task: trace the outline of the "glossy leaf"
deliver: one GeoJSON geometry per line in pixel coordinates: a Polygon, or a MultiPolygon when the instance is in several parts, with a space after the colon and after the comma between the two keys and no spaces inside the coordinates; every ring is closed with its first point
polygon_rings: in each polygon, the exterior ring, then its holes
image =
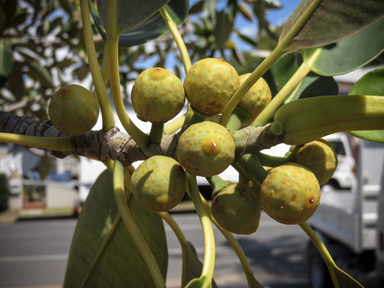
{"type": "MultiPolygon", "coordinates": [[[[384,68],[380,68],[367,73],[357,81],[351,90],[349,95],[371,95],[384,96],[384,68]]],[[[350,134],[359,138],[375,142],[384,143],[384,130],[372,130],[370,131],[349,131],[350,134]]]]}
{"type": "Polygon", "coordinates": [[[287,99],[289,102],[295,100],[313,97],[319,96],[330,95],[338,95],[339,89],[337,84],[333,77],[326,77],[318,75],[314,73],[309,73],[301,82],[295,89],[287,99]]]}
{"type": "MultiPolygon", "coordinates": [[[[119,40],[119,47],[128,47],[137,45],[142,44],[146,42],[156,38],[169,31],[168,30],[167,26],[159,12],[156,12],[150,17],[144,21],[130,29],[122,33],[119,40]]],[[[187,16],[188,12],[189,4],[189,0],[171,0],[163,7],[167,12],[175,23],[177,25],[181,24],[187,16]]],[[[98,13],[91,0],[89,0],[91,14],[93,18],[97,29],[101,35],[104,40],[106,40],[106,30],[101,19],[100,18],[98,13]]]]}
{"type": "Polygon", "coordinates": [[[273,98],[289,80],[296,71],[301,63],[302,62],[301,57],[298,53],[290,53],[283,56],[275,63],[273,65],[267,72],[263,77],[267,82],[271,90],[273,98]]]}
{"type": "Polygon", "coordinates": [[[384,50],[384,37],[380,37],[380,36],[384,30],[384,18],[376,22],[372,25],[352,36],[324,47],[305,49],[303,51],[303,59],[310,65],[311,70],[321,75],[330,76],[338,75],[348,73],[361,67],[375,58],[384,50]]]}
{"type": "MultiPolygon", "coordinates": [[[[71,245],[65,279],[64,288],[80,287],[83,280],[114,220],[118,212],[115,202],[113,190],[112,175],[109,171],[104,171],[95,182],[80,214],[71,245]]],[[[149,271],[141,255],[123,222],[120,221],[114,233],[110,239],[84,287],[155,287],[149,271]]],[[[158,264],[164,280],[167,272],[168,256],[166,238],[162,220],[155,212],[142,208],[132,196],[128,205],[135,221],[152,252],[158,264]]]]}
{"type": "MultiPolygon", "coordinates": [[[[338,41],[348,37],[360,31],[366,27],[372,24],[384,16],[384,1],[378,0],[347,0],[341,1],[327,0],[323,0],[300,31],[289,45],[292,50],[307,48],[324,46],[338,41]]],[[[284,25],[279,41],[281,42],[298,19],[313,0],[303,0],[297,7],[284,25]]]]}

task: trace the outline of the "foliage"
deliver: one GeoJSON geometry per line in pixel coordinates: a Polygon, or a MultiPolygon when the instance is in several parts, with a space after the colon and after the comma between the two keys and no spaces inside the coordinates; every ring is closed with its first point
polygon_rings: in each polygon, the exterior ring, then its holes
{"type": "MultiPolygon", "coordinates": [[[[216,287],[213,277],[215,262],[215,243],[212,224],[216,225],[236,252],[250,287],[263,287],[253,275],[246,257],[239,244],[229,231],[247,234],[257,230],[261,207],[271,217],[280,223],[300,225],[322,255],[336,287],[362,287],[359,283],[337,266],[317,235],[306,222],[312,216],[319,204],[320,194],[319,178],[306,166],[297,164],[300,147],[329,134],[348,130],[357,137],[384,143],[384,104],[381,69],[366,75],[357,82],[350,95],[340,96],[333,76],[353,71],[375,59],[384,49],[384,41],[381,37],[384,13],[384,3],[375,0],[355,2],[347,0],[340,4],[330,0],[303,0],[287,21],[278,37],[275,29],[266,21],[265,10],[279,8],[279,2],[263,0],[253,1],[228,0],[224,9],[219,9],[215,0],[196,1],[189,11],[189,18],[177,28],[186,16],[187,0],[161,1],[161,8],[150,6],[151,0],[129,7],[121,0],[97,1],[100,18],[98,22],[93,1],[13,1],[2,0],[0,13],[7,15],[2,23],[1,54],[1,74],[4,111],[10,111],[9,104],[22,105],[21,113],[45,120],[47,103],[57,87],[67,84],[66,72],[75,76],[71,82],[84,80],[91,73],[101,110],[103,129],[71,137],[50,122],[37,122],[0,113],[0,123],[5,133],[0,133],[0,141],[42,148],[61,158],[71,153],[101,160],[112,173],[104,172],[95,183],[79,219],[72,243],[64,287],[125,286],[131,287],[148,286],[165,287],[167,264],[167,247],[162,219],[172,228],[182,247],[182,287],[216,287]],[[186,75],[183,89],[168,85],[166,89],[155,81],[174,83],[168,74],[157,68],[136,83],[142,105],[147,98],[163,97],[169,102],[177,100],[172,93],[184,89],[189,103],[187,113],[166,124],[152,119],[150,134],[145,134],[131,121],[124,107],[123,99],[128,100],[127,84],[144,69],[139,63],[150,59],[155,66],[164,67],[170,57],[174,57],[175,73],[179,78],[183,73],[177,67],[182,64],[186,75]],[[178,182],[178,192],[189,194],[200,220],[205,240],[205,253],[202,263],[178,226],[167,212],[172,187],[165,184],[178,182]],[[252,73],[241,83],[237,73],[225,60],[202,59],[220,57],[242,64],[256,60],[252,54],[242,54],[233,40],[235,36],[255,47],[265,34],[277,41],[276,46],[267,57],[248,64],[244,69],[252,73]],[[215,210],[215,215],[235,215],[227,229],[223,228],[227,217],[223,216],[218,225],[208,203],[202,198],[197,186],[196,175],[206,177],[213,188],[215,197],[224,196],[224,204],[215,210]],[[257,18],[259,30],[254,39],[242,34],[233,27],[237,16],[250,20],[257,18]],[[239,181],[245,188],[225,192],[229,183],[216,175],[231,165],[239,172],[239,181]],[[280,143],[295,145],[284,157],[271,158],[261,152],[280,143]],[[241,100],[249,97],[248,105],[253,105],[257,96],[263,97],[265,108],[255,116],[246,112],[258,110],[237,107],[241,100]],[[112,101],[125,132],[117,131],[112,110],[112,101]],[[124,18],[124,11],[145,21],[136,26],[124,18]],[[136,170],[130,164],[142,159],[147,163],[136,170]],[[268,83],[252,91],[262,76],[268,83]],[[147,203],[156,200],[156,205],[141,205],[137,195],[147,203]],[[162,27],[153,27],[147,23],[160,23],[157,19],[163,19],[162,27]],[[244,200],[242,207],[233,208],[239,199],[244,200]],[[12,85],[25,78],[27,85],[12,85]],[[247,201],[245,193],[251,193],[254,201],[247,201]],[[60,49],[67,52],[63,59],[58,56],[60,49]],[[177,158],[159,164],[163,157],[177,158]],[[131,185],[131,175],[141,185],[131,185]],[[171,33],[160,36],[165,30],[164,22],[171,33]],[[175,171],[185,176],[172,179],[175,171]],[[242,221],[242,229],[237,229],[236,221],[242,221]],[[90,23],[90,12],[93,16],[96,27],[90,23]],[[123,48],[129,42],[139,46],[123,48]],[[40,37],[32,44],[34,33],[40,37]]],[[[319,145],[312,156],[316,163],[325,163],[334,150],[322,153],[319,145]]],[[[81,93],[75,93],[70,113],[86,114],[75,106],[83,100],[81,93]]],[[[167,109],[156,111],[156,99],[144,112],[168,113],[167,109]]]]}
{"type": "Polygon", "coordinates": [[[8,185],[8,180],[6,175],[4,174],[0,174],[0,212],[5,210],[8,209],[8,200],[10,196],[10,193],[8,185]]]}

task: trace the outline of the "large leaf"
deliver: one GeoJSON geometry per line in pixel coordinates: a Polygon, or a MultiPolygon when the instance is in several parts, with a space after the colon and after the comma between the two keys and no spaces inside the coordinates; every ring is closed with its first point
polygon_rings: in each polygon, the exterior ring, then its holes
{"type": "MultiPolygon", "coordinates": [[[[167,26],[159,12],[153,13],[153,15],[134,27],[122,33],[119,40],[119,47],[128,47],[142,44],[158,37],[167,32],[168,30],[167,26]]],[[[175,23],[177,25],[181,24],[187,16],[189,7],[189,0],[171,0],[163,7],[167,12],[175,23]]],[[[106,30],[98,13],[91,0],[89,0],[91,14],[98,30],[104,40],[106,40],[106,30]]],[[[161,1],[166,3],[168,1],[161,1]]]]}
{"type": "MultiPolygon", "coordinates": [[[[384,68],[380,68],[373,71],[369,72],[359,79],[355,84],[351,90],[349,94],[352,95],[371,95],[384,96],[384,68]]],[[[371,131],[350,131],[349,133],[359,138],[375,142],[384,143],[384,130],[373,130],[371,131]]]]}
{"type": "Polygon", "coordinates": [[[222,49],[224,48],[226,43],[230,36],[233,29],[234,22],[230,20],[227,13],[223,10],[219,12],[218,12],[216,16],[217,22],[216,20],[216,24],[214,28],[214,34],[216,42],[217,47],[218,49],[222,49]]]}
{"type": "MultiPolygon", "coordinates": [[[[109,171],[104,171],[95,182],[79,217],[71,245],[64,285],[69,288],[80,287],[83,280],[118,212],[115,202],[113,190],[112,175],[109,171]]],[[[85,287],[154,287],[154,283],[147,267],[141,255],[123,222],[120,221],[113,235],[92,272],[85,287]]],[[[135,221],[153,254],[165,279],[168,261],[168,255],[166,238],[162,220],[155,212],[142,208],[131,196],[129,207],[135,221]]]]}
{"type": "Polygon", "coordinates": [[[278,61],[276,61],[273,65],[266,73],[263,77],[266,81],[271,91],[273,97],[280,91],[293,75],[295,73],[302,61],[300,56],[296,53],[291,53],[283,55],[278,61]]]}
{"type": "Polygon", "coordinates": [[[307,98],[320,96],[327,95],[338,95],[339,89],[337,84],[333,77],[326,77],[318,75],[314,73],[309,73],[300,83],[286,100],[286,102],[294,101],[295,100],[307,98]]]}
{"type": "MultiPolygon", "coordinates": [[[[348,37],[356,33],[375,22],[384,16],[384,1],[380,0],[345,0],[341,1],[327,0],[323,0],[293,40],[288,46],[292,49],[299,49],[324,46],[338,41],[348,37]]],[[[281,42],[298,19],[313,0],[303,0],[297,7],[284,25],[279,41],[281,42]]]]}
{"type": "Polygon", "coordinates": [[[324,47],[318,48],[312,48],[303,50],[303,59],[310,65],[311,70],[321,75],[330,76],[348,73],[361,67],[375,58],[384,50],[384,37],[380,36],[384,30],[384,18],[356,34],[350,37],[324,47]]]}

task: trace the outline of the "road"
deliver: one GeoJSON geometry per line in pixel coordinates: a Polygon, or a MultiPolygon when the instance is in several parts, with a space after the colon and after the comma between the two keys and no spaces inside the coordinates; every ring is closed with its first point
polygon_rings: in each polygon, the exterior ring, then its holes
{"type": "MultiPolygon", "coordinates": [[[[0,287],[47,288],[59,288],[63,281],[70,243],[76,224],[76,219],[24,221],[0,225],[0,287]]],[[[290,287],[309,288],[305,259],[305,248],[307,237],[298,226],[288,226],[279,224],[262,213],[261,223],[257,232],[248,236],[236,236],[247,256],[255,276],[265,287],[276,288],[290,287]]],[[[235,253],[218,230],[214,227],[216,246],[216,255],[215,278],[220,287],[235,287],[240,288],[247,287],[245,277],[240,264],[235,253]]],[[[193,243],[196,248],[199,258],[203,260],[204,248],[204,242],[200,224],[196,214],[172,214],[188,240],[193,243]]],[[[179,277],[181,273],[181,250],[178,241],[169,227],[165,224],[170,254],[167,283],[167,287],[178,287],[180,282],[179,277]]]]}

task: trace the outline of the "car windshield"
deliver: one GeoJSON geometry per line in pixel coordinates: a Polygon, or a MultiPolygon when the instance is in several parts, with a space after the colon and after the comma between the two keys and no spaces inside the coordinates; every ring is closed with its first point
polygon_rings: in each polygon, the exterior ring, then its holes
{"type": "Polygon", "coordinates": [[[345,149],[343,143],[340,141],[329,141],[329,142],[333,147],[334,148],[337,155],[346,155],[345,153],[345,149]]]}

